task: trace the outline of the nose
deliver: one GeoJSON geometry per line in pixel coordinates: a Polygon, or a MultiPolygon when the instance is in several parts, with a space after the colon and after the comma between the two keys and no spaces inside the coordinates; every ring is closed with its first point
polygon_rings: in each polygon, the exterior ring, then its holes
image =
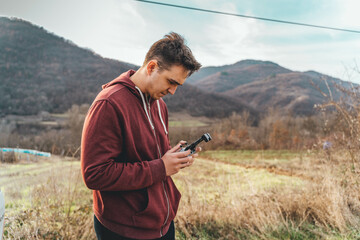
{"type": "Polygon", "coordinates": [[[171,86],[168,90],[168,91],[171,95],[175,95],[173,94],[176,92],[177,86],[171,86]]]}

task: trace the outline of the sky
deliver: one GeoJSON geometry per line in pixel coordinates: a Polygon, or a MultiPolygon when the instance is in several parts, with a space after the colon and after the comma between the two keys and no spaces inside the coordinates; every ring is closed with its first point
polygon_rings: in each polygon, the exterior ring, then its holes
{"type": "MultiPolygon", "coordinates": [[[[21,18],[43,27],[48,31],[71,41],[80,47],[88,48],[104,57],[139,65],[143,62],[146,53],[151,45],[166,34],[172,31],[176,32],[184,36],[195,57],[204,66],[218,66],[232,64],[241,60],[250,59],[271,61],[294,71],[305,71],[312,70],[348,81],[360,83],[360,74],[353,69],[360,69],[360,34],[270,22],[247,18],[243,18],[162,6],[130,0],[0,0],[0,16],[21,18]]],[[[215,0],[153,0],[160,2],[231,13],[332,27],[350,29],[360,31],[360,0],[215,0]]]]}

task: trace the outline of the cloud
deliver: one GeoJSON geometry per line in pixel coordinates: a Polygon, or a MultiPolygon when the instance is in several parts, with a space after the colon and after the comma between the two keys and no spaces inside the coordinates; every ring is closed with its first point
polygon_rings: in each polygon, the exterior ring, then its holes
{"type": "MultiPolygon", "coordinates": [[[[259,36],[259,23],[252,19],[248,19],[219,15],[214,15],[211,20],[204,28],[202,36],[206,41],[196,49],[201,53],[201,57],[204,65],[219,65],[233,63],[243,58],[261,55],[261,49],[256,47],[260,44],[253,40],[259,36]]],[[[225,9],[232,8],[228,4],[225,9]]]]}
{"type": "Polygon", "coordinates": [[[337,9],[338,10],[333,13],[335,14],[335,18],[340,25],[344,27],[350,27],[360,31],[359,25],[360,21],[359,8],[360,10],[360,1],[356,0],[336,0],[335,3],[337,9]]]}
{"type": "Polygon", "coordinates": [[[108,5],[112,8],[108,13],[110,21],[107,24],[103,25],[100,33],[102,37],[96,44],[96,51],[107,57],[139,65],[141,65],[148,50],[151,44],[163,36],[165,31],[163,31],[159,24],[149,15],[153,14],[149,10],[146,5],[128,1],[121,1],[113,0],[113,3],[108,5]]]}

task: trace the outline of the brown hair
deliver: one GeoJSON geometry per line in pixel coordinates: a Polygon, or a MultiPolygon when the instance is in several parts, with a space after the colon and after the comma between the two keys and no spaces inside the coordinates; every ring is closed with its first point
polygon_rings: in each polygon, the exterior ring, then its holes
{"type": "Polygon", "coordinates": [[[159,69],[162,70],[166,69],[167,70],[174,65],[181,65],[186,69],[190,71],[188,77],[194,72],[200,69],[201,65],[195,58],[192,53],[190,49],[185,43],[184,38],[180,35],[174,32],[170,32],[170,33],[166,35],[161,39],[156,42],[152,45],[147,53],[145,58],[144,65],[148,63],[151,60],[156,59],[158,62],[159,69]]]}

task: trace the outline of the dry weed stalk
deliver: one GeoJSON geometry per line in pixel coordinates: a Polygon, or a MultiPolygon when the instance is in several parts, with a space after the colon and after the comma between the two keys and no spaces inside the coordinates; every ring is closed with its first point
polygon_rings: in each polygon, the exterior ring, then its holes
{"type": "MultiPolygon", "coordinates": [[[[322,91],[317,87],[320,92],[327,100],[327,102],[322,104],[316,105],[316,107],[324,111],[332,108],[336,110],[337,116],[337,123],[334,129],[332,129],[331,136],[328,137],[335,139],[339,149],[347,149],[350,155],[350,159],[354,164],[360,161],[360,86],[355,86],[351,83],[347,86],[341,86],[335,83],[333,84],[337,90],[341,92],[343,97],[338,100],[334,99],[331,89],[329,87],[327,79],[323,76],[322,78],[328,88],[329,94],[327,94],[322,91]]],[[[358,73],[360,73],[359,69],[353,69],[358,73]]]]}

